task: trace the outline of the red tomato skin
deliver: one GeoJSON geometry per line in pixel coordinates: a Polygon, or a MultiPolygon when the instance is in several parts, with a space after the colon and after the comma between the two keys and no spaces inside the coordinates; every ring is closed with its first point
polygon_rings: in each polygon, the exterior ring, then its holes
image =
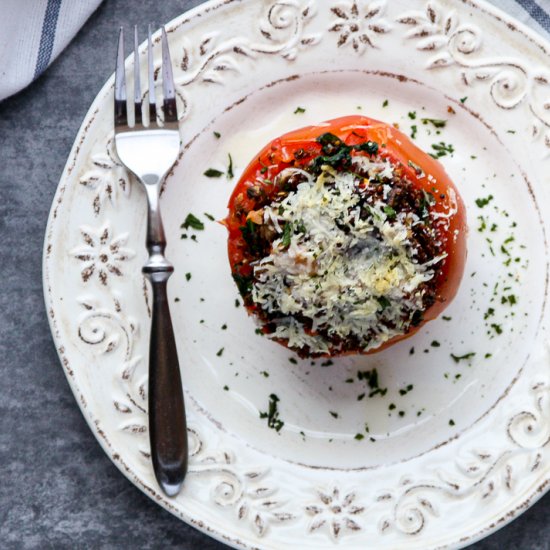
{"type": "MultiPolygon", "coordinates": [[[[378,143],[380,156],[389,160],[394,167],[398,166],[402,172],[416,187],[432,194],[437,200],[430,210],[438,214],[447,214],[450,209],[457,211],[448,218],[447,227],[438,234],[447,257],[443,261],[434,280],[437,292],[436,302],[426,311],[420,324],[410,329],[406,334],[395,336],[377,348],[362,353],[369,354],[381,351],[395,343],[413,335],[427,322],[439,316],[455,297],[463,276],[467,254],[466,242],[467,234],[466,209],[458,191],[440,162],[421,150],[404,134],[391,125],[365,116],[350,115],[292,131],[273,140],[262,149],[244,171],[228,202],[229,213],[224,222],[228,230],[228,253],[231,269],[245,259],[246,246],[240,228],[246,221],[246,216],[238,213],[253,210],[255,201],[247,196],[247,189],[261,182],[273,180],[277,174],[287,167],[297,166],[294,154],[300,150],[300,160],[298,166],[303,166],[321,153],[321,145],[315,140],[324,133],[332,133],[348,145],[363,143],[368,140],[378,143]]],[[[267,195],[274,198],[274,185],[266,184],[262,186],[267,195]]],[[[242,275],[248,275],[252,271],[246,264],[239,269],[242,275]]],[[[254,313],[255,306],[248,307],[249,313],[254,313]]],[[[360,353],[353,351],[342,355],[360,353]]]]}

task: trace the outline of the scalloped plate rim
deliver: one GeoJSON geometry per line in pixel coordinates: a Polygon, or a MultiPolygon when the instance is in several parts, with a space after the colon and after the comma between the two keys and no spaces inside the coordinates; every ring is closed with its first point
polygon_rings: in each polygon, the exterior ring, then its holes
{"type": "MultiPolygon", "coordinates": [[[[79,154],[79,136],[81,144],[89,133],[94,117],[105,97],[114,86],[114,73],[112,73],[95,97],[77,132],[53,198],[46,226],[42,258],[43,284],[44,299],[50,329],[63,370],[83,417],[103,450],[124,476],[146,495],[174,515],[205,534],[223,543],[232,545],[236,548],[251,549],[255,547],[212,528],[200,521],[195,520],[183,511],[173,506],[170,500],[159,491],[143,482],[132,470],[128,468],[117,453],[113,451],[108,440],[102,432],[101,426],[87,406],[84,395],[71,374],[69,360],[65,357],[63,342],[58,332],[50,284],[50,260],[49,249],[56,222],[56,207],[62,203],[67,180],[79,154]]],[[[464,540],[460,539],[454,544],[445,545],[439,548],[462,547],[472,544],[494,533],[511,522],[542,498],[550,489],[550,475],[547,475],[531,492],[523,503],[464,540]]],[[[550,41],[517,19],[485,0],[455,0],[476,9],[483,11],[500,22],[511,25],[545,53],[550,52],[550,41]]],[[[207,0],[173,19],[165,25],[168,33],[174,32],[181,26],[196,18],[229,4],[239,3],[243,0],[207,0]]],[[[126,62],[134,55],[127,57],[126,62]]]]}

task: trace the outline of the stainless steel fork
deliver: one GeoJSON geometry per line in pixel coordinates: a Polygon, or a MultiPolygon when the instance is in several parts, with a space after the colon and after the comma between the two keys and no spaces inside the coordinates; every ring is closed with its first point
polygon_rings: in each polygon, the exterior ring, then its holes
{"type": "Polygon", "coordinates": [[[179,492],[187,470],[188,450],[186,421],[179,365],[167,294],[167,282],[173,271],[173,267],[164,256],[166,241],[159,205],[160,191],[163,180],[178,158],[180,147],[175,90],[167,38],[163,27],[162,32],[162,45],[163,123],[159,124],[157,117],[151,29],[149,24],[148,47],[149,124],[145,124],[142,112],[142,95],[141,91],[137,26],[134,33],[134,124],[130,125],[127,106],[124,59],[124,30],[120,30],[115,76],[115,100],[114,109],[116,150],[121,161],[145,187],[148,204],[148,216],[146,246],[150,256],[142,271],[150,282],[152,290],[152,321],[150,341],[148,401],[149,413],[149,430],[152,462],[156,478],[163,491],[169,496],[175,496],[179,492]]]}

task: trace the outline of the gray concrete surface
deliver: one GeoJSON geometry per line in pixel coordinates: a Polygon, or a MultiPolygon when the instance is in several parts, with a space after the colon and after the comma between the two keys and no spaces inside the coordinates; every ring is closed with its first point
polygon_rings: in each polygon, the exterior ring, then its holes
{"type": "MultiPolygon", "coordinates": [[[[0,279],[0,370],[0,549],[42,549],[115,548],[166,549],[170,548],[219,550],[225,547],[178,520],[156,505],[124,478],[104,454],[83,420],[60,366],[50,335],[42,299],[41,264],[43,235],[52,197],[77,130],[90,104],[113,68],[115,37],[118,26],[149,22],[164,23],[201,0],[173,0],[138,2],[130,0],[106,0],[69,47],[41,78],[26,90],[0,104],[0,279]]],[[[477,550],[550,550],[550,496],[546,497],[523,515],[498,533],[471,547],[477,550]]]]}

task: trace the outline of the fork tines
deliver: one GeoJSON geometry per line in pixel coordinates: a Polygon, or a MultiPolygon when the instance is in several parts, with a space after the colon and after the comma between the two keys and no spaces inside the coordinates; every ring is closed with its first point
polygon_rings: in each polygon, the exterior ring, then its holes
{"type": "MultiPolygon", "coordinates": [[[[177,123],[177,115],[176,96],[167,37],[164,27],[162,27],[162,71],[164,124],[177,123]]],[[[124,28],[120,27],[115,75],[115,125],[129,127],[127,108],[126,81],[124,59],[124,28]]],[[[149,97],[148,102],[149,126],[158,126],[155,93],[155,71],[153,57],[152,26],[148,25],[148,77],[149,97]]],[[[142,96],[138,47],[139,43],[137,25],[134,29],[134,126],[144,126],[142,114],[142,96]]]]}

